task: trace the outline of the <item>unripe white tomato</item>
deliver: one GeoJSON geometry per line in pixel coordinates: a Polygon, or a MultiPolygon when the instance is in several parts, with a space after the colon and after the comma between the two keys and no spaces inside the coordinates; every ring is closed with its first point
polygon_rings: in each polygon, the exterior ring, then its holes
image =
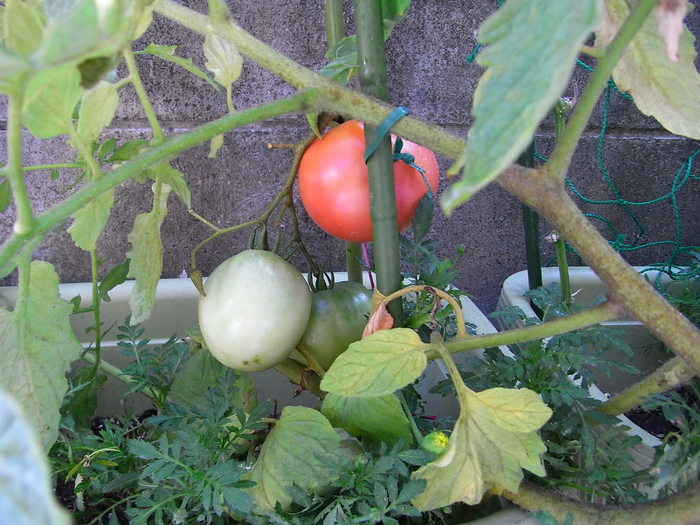
{"type": "Polygon", "coordinates": [[[199,325],[206,344],[213,356],[223,364],[232,368],[245,371],[258,371],[270,368],[286,359],[299,341],[309,320],[312,300],[312,294],[307,283],[299,271],[278,255],[262,250],[246,250],[222,262],[204,282],[205,296],[200,296],[198,311],[199,325]]]}

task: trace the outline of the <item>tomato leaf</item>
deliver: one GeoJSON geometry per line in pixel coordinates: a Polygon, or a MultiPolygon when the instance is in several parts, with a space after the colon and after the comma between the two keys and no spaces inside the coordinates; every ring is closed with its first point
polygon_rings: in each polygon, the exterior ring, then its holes
{"type": "Polygon", "coordinates": [[[344,396],[372,397],[386,395],[409,384],[421,375],[427,364],[425,352],[427,346],[413,330],[405,328],[378,331],[359,341],[352,343],[345,352],[338,357],[325,375],[320,386],[325,391],[344,396]]]}
{"type": "Polygon", "coordinates": [[[50,138],[58,135],[71,133],[73,126],[72,118],[75,107],[81,96],[83,91],[80,85],[80,76],[76,68],[71,66],[48,69],[36,75],[29,81],[26,92],[23,111],[23,123],[36,138],[50,138]]]}
{"type": "Polygon", "coordinates": [[[0,472],[0,522],[8,524],[36,524],[43,523],[57,525],[69,525],[72,521],[65,510],[58,503],[54,495],[48,463],[45,453],[38,444],[35,430],[28,425],[27,416],[13,398],[0,391],[0,472]]]}
{"type": "Polygon", "coordinates": [[[112,267],[104,276],[98,285],[98,290],[101,300],[105,302],[110,302],[109,292],[117,286],[125,282],[127,278],[129,270],[130,260],[126,258],[125,260],[112,267]]]}
{"type": "Polygon", "coordinates": [[[70,326],[69,317],[73,310],[72,305],[58,297],[58,277],[52,265],[43,261],[32,261],[29,272],[28,293],[25,299],[21,293],[13,312],[0,308],[0,346],[3,350],[3,365],[0,369],[0,389],[9,393],[22,405],[30,423],[36,430],[44,449],[48,449],[57,438],[61,404],[67,389],[66,373],[71,362],[77,359],[82,349],[70,326]]]}
{"type": "Polygon", "coordinates": [[[212,72],[216,81],[226,88],[238,80],[242,72],[243,58],[238,51],[234,44],[224,39],[215,33],[207,33],[203,46],[203,50],[207,60],[205,64],[208,70],[212,72]]]}
{"type": "Polygon", "coordinates": [[[191,208],[191,192],[184,178],[185,176],[182,172],[174,168],[168,164],[157,167],[156,177],[160,177],[162,181],[170,186],[181,200],[188,210],[191,208]]]}
{"type": "Polygon", "coordinates": [[[135,220],[133,229],[128,236],[128,241],[132,244],[132,248],[126,255],[131,261],[128,276],[136,280],[130,299],[132,314],[131,320],[132,324],[137,324],[149,318],[154,301],[156,288],[162,269],[162,244],[160,234],[160,227],[167,213],[167,207],[166,203],[170,190],[169,185],[163,184],[160,191],[159,199],[154,199],[153,207],[150,212],[138,215],[135,220]]]}
{"type": "Polygon", "coordinates": [[[7,0],[3,17],[4,46],[11,52],[23,57],[29,57],[36,49],[41,40],[45,19],[42,3],[35,0],[7,0]]]}
{"type": "Polygon", "coordinates": [[[87,251],[96,249],[96,242],[106,225],[109,218],[112,206],[114,202],[114,190],[110,189],[92,200],[78,210],[71,216],[74,220],[73,224],[67,230],[70,234],[75,244],[80,248],[87,251]]]}
{"type": "Polygon", "coordinates": [[[61,2],[47,2],[46,11],[47,19],[40,44],[35,54],[36,62],[47,67],[67,63],[76,64],[88,58],[99,56],[110,56],[119,53],[131,40],[133,36],[136,11],[140,6],[138,2],[100,2],[96,0],[66,0],[61,2]]]}
{"type": "Polygon", "coordinates": [[[448,214],[510,166],[530,143],[538,125],[566,87],[581,46],[598,20],[603,0],[581,0],[574,2],[552,2],[548,0],[532,0],[527,2],[507,2],[483,23],[479,31],[479,42],[490,45],[480,53],[476,62],[489,68],[482,76],[475,92],[473,108],[474,122],[468,133],[467,147],[448,174],[456,174],[461,168],[462,178],[447,188],[440,199],[443,210],[448,214]]]}
{"type": "Polygon", "coordinates": [[[160,45],[151,43],[147,45],[145,49],[134,54],[150,54],[164,60],[175,64],[181,67],[197,77],[203,80],[213,87],[217,92],[220,89],[217,83],[212,80],[208,75],[192,63],[192,59],[181,57],[175,54],[177,46],[172,46],[160,45]]]}
{"type": "Polygon", "coordinates": [[[369,319],[369,320],[362,333],[362,338],[366,337],[378,331],[391,329],[395,320],[393,318],[389,313],[384,303],[380,303],[378,307],[369,319]]]}
{"type": "Polygon", "coordinates": [[[285,509],[291,504],[292,500],[287,488],[296,485],[301,489],[309,492],[322,490],[338,475],[332,463],[342,458],[342,454],[339,436],[325,417],[317,411],[310,408],[299,406],[288,406],[283,409],[281,417],[267,437],[256,462],[248,474],[247,479],[257,484],[248,490],[260,507],[273,511],[277,502],[285,509]]]}
{"type": "Polygon", "coordinates": [[[368,438],[393,444],[401,439],[407,442],[413,441],[409,423],[398,399],[392,394],[374,397],[348,397],[327,393],[322,404],[321,411],[328,419],[333,426],[343,428],[352,436],[368,438]]]}
{"type": "Polygon", "coordinates": [[[536,431],[551,417],[551,411],[532,390],[495,388],[476,393],[462,383],[457,385],[457,391],[460,402],[460,415],[449,441],[447,449],[434,461],[418,469],[411,477],[426,480],[427,484],[423,493],[413,499],[412,503],[423,511],[462,502],[472,505],[480,502],[486,490],[517,492],[523,477],[522,468],[540,476],[546,475],[540,455],[547,449],[536,431]]]}
{"type": "Polygon", "coordinates": [[[116,85],[103,81],[92,88],[85,92],[83,96],[79,113],[79,118],[77,127],[78,135],[84,143],[88,144],[97,139],[101,133],[111,122],[114,117],[119,101],[119,96],[116,85]]]}
{"type": "MultiPolygon", "coordinates": [[[[638,31],[613,71],[613,78],[620,89],[628,92],[633,96],[635,104],[642,113],[653,116],[670,132],[700,140],[700,75],[695,68],[694,63],[696,56],[693,36],[687,28],[683,26],[678,49],[679,60],[675,62],[668,59],[665,42],[659,32],[654,17],[648,17],[641,29],[638,31]]],[[[601,26],[596,33],[596,47],[606,46],[613,38],[629,13],[628,3],[623,0],[609,0],[606,4],[606,9],[601,26]]]]}

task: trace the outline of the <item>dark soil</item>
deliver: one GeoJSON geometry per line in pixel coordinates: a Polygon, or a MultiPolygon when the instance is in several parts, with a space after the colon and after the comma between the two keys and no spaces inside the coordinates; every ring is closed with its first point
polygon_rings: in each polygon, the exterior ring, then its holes
{"type": "MultiPolygon", "coordinates": [[[[678,432],[679,428],[665,417],[661,408],[651,409],[645,409],[641,407],[637,407],[625,413],[630,420],[646,431],[660,439],[664,439],[668,434],[678,432]]],[[[697,396],[692,388],[686,385],[682,385],[674,389],[684,400],[689,406],[700,412],[700,400],[697,396]]]]}

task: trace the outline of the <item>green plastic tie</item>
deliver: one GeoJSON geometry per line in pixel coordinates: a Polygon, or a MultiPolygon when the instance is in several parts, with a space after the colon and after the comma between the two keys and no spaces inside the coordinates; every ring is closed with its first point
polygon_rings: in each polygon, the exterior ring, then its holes
{"type": "Polygon", "coordinates": [[[377,128],[377,136],[373,142],[367,146],[364,155],[364,160],[367,164],[368,159],[372,156],[391,129],[401,118],[410,114],[411,112],[409,109],[402,106],[399,106],[388,115],[380,124],[377,128]]]}

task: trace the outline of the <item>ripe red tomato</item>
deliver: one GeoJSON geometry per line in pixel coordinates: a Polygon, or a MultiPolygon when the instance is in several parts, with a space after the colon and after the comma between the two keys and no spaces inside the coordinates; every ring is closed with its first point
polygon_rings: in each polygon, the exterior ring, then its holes
{"type": "MultiPolygon", "coordinates": [[[[343,240],[357,242],[370,242],[372,238],[372,223],[370,215],[370,197],[368,171],[364,161],[365,143],[363,124],[358,121],[348,121],[330,130],[320,139],[316,139],[303,154],[298,172],[299,191],[302,203],[310,217],[323,229],[330,234],[343,240]]],[[[419,171],[402,161],[396,161],[394,165],[395,191],[397,210],[397,226],[399,232],[405,230],[410,224],[419,201],[427,192],[426,184],[419,171]]],[[[437,191],[439,169],[434,153],[430,150],[404,139],[402,152],[409,153],[415,157],[415,164],[422,168],[434,195],[437,191]]]]}

